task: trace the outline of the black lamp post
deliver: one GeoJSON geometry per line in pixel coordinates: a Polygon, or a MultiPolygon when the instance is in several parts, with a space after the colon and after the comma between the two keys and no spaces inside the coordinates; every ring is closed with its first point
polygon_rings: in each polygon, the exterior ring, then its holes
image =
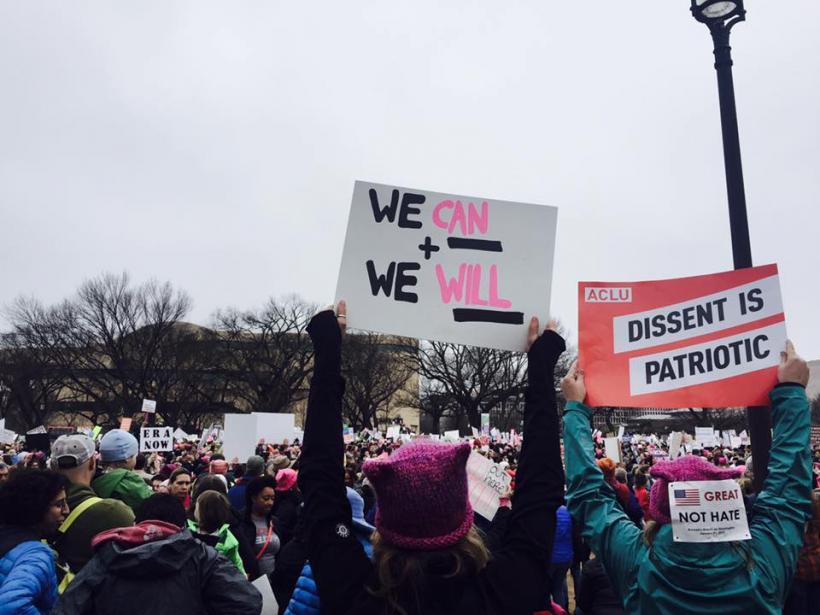
{"type": "MultiPolygon", "coordinates": [[[[747,216],[733,81],[730,36],[731,27],[745,19],[743,0],[691,0],[691,11],[696,20],[708,26],[714,43],[715,68],[717,73],[726,178],[734,268],[739,269],[753,267],[747,216]]],[[[771,441],[771,419],[768,407],[747,408],[747,414],[753,451],[754,482],[756,491],[760,490],[767,471],[771,441]]]]}

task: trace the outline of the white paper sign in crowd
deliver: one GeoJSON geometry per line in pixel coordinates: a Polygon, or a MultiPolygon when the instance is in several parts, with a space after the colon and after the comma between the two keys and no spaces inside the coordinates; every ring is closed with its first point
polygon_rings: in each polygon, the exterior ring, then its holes
{"type": "Polygon", "coordinates": [[[474,451],[468,457],[467,468],[469,499],[473,510],[486,519],[492,520],[499,506],[499,498],[507,492],[511,483],[511,478],[500,465],[474,451]]]}
{"type": "Polygon", "coordinates": [[[715,542],[736,541],[750,539],[748,523],[744,503],[739,485],[736,481],[729,479],[716,481],[681,481],[668,483],[668,491],[674,541],[682,542],[715,542]]]}
{"type": "Polygon", "coordinates": [[[156,400],[143,399],[142,401],[141,412],[146,413],[156,413],[156,400]]]}
{"type": "Polygon", "coordinates": [[[140,452],[166,452],[174,450],[174,427],[142,427],[140,434],[140,452]]]}
{"type": "Polygon", "coordinates": [[[525,350],[529,317],[538,316],[544,324],[548,318],[557,216],[557,208],[463,196],[356,181],[336,294],[337,298],[348,301],[348,327],[398,335],[517,351],[525,350]]]}

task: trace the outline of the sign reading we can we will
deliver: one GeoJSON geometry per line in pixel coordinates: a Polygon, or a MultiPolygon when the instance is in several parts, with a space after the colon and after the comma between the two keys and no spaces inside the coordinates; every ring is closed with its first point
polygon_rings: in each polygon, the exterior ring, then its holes
{"type": "Polygon", "coordinates": [[[768,404],[768,392],[776,383],[776,369],[786,342],[786,331],[777,266],[769,265],[711,275],[661,281],[626,283],[579,282],[579,353],[581,366],[584,370],[589,404],[597,406],[654,407],[660,408],[750,406],[768,404]]]}
{"type": "Polygon", "coordinates": [[[557,216],[557,208],[417,190],[357,181],[355,185],[336,294],[336,298],[348,301],[348,327],[404,336],[519,351],[525,350],[529,317],[538,316],[545,325],[548,316],[557,216]]]}

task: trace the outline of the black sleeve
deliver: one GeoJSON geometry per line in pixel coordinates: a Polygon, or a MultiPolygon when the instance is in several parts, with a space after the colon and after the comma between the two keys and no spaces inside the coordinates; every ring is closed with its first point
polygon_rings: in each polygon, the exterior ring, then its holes
{"type": "Polygon", "coordinates": [[[514,612],[535,611],[543,601],[554,536],[557,508],[562,504],[564,492],[564,473],[560,455],[559,426],[553,378],[554,369],[558,358],[565,349],[565,342],[556,332],[547,330],[532,346],[528,354],[528,386],[524,419],[523,442],[516,478],[516,486],[503,547],[499,549],[482,575],[488,593],[496,603],[497,612],[514,612]]]}
{"type": "Polygon", "coordinates": [[[238,615],[258,615],[262,608],[262,597],[260,593],[240,572],[234,564],[209,547],[202,545],[205,552],[201,557],[204,572],[201,589],[203,601],[209,614],[215,615],[225,613],[230,613],[238,615]]]}
{"type": "Polygon", "coordinates": [[[344,484],[341,403],[344,385],[341,375],[341,334],[333,311],[325,311],[316,315],[309,324],[308,331],[314,346],[314,371],[309,394],[303,447],[298,482],[303,495],[307,549],[322,605],[322,610],[331,613],[343,613],[361,592],[372,571],[372,566],[361,545],[355,537],[352,526],[352,515],[344,484]]]}

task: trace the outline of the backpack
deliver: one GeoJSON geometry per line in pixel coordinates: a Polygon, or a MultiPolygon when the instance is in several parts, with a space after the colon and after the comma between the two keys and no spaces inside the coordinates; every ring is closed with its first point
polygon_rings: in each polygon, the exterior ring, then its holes
{"type": "MultiPolygon", "coordinates": [[[[103,501],[103,499],[98,497],[91,497],[84,500],[76,507],[72,510],[67,518],[58,529],[59,534],[65,534],[82,513],[95,504],[103,501]]],[[[75,575],[68,564],[58,557],[55,566],[57,573],[59,582],[58,587],[58,593],[61,595],[72,581],[75,575]]]]}

